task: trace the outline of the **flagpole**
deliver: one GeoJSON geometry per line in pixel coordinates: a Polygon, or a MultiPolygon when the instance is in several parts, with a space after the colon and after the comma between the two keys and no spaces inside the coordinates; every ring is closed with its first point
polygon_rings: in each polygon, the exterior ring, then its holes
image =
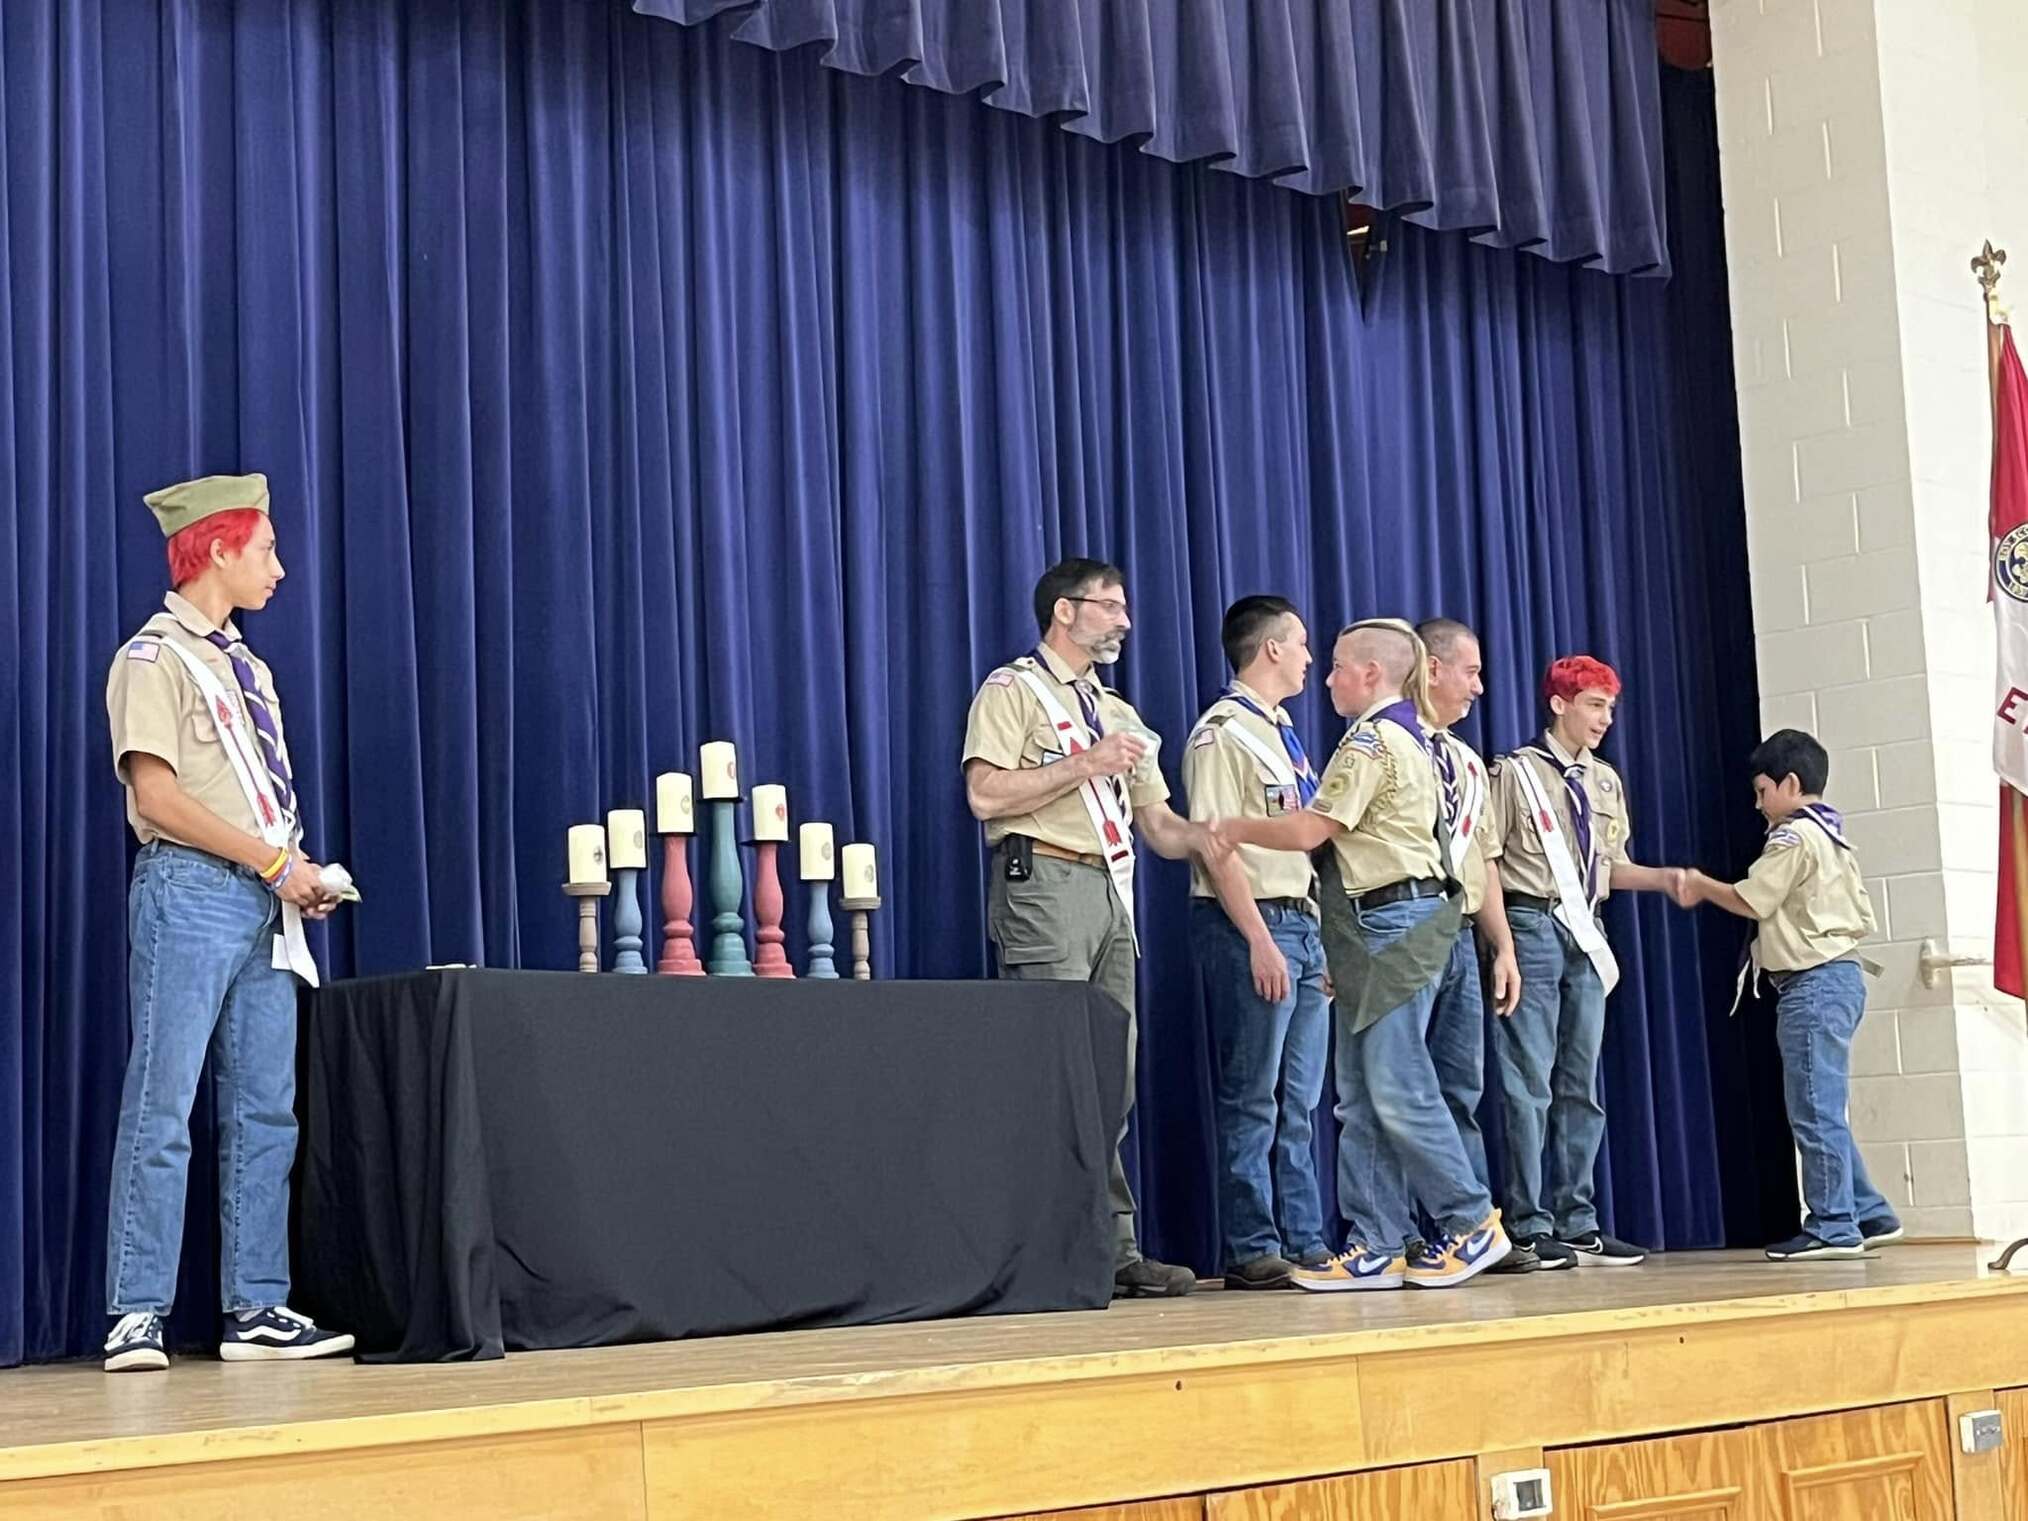
{"type": "MultiPolygon", "coordinates": [[[[2008,324],[2008,312],[1999,300],[1997,289],[2006,259],[2005,250],[1995,250],[1989,240],[1970,264],[1983,290],[1987,317],[1986,334],[1991,424],[1997,441],[2000,366],[2008,324]]],[[[2010,860],[2015,914],[2015,932],[2019,966],[2028,967],[2028,798],[2010,784],[2005,788],[2007,821],[2011,836],[2010,860]]],[[[1990,1266],[1995,1271],[2008,1271],[2016,1254],[2028,1247],[2028,1237],[2011,1243],[1990,1266]]]]}

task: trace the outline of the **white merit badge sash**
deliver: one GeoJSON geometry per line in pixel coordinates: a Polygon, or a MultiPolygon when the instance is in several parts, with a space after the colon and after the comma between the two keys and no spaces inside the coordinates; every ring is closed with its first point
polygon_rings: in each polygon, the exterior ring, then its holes
{"type": "Polygon", "coordinates": [[[1460,742],[1455,742],[1447,731],[1438,731],[1432,738],[1433,746],[1441,746],[1453,765],[1460,802],[1457,817],[1449,831],[1450,857],[1454,869],[1462,881],[1463,865],[1472,838],[1483,822],[1484,812],[1489,793],[1487,779],[1480,761],[1460,742]]]}
{"type": "Polygon", "coordinates": [[[1559,901],[1554,913],[1587,956],[1599,976],[1605,993],[1610,994],[1620,978],[1619,968],[1586,893],[1563,831],[1534,765],[1519,751],[1512,757],[1517,779],[1527,798],[1534,825],[1557,888],[1559,901]]]}
{"type": "MultiPolygon", "coordinates": [[[[161,645],[179,658],[192,677],[216,729],[231,768],[246,797],[263,841],[278,848],[292,847],[295,835],[294,822],[283,812],[274,798],[264,762],[253,747],[251,720],[237,691],[229,693],[214,672],[196,655],[171,636],[144,633],[128,646],[146,640],[161,645]]],[[[300,912],[293,904],[281,901],[281,930],[274,938],[270,965],[275,969],[291,971],[312,987],[319,986],[319,974],[304,934],[300,912]]]]}
{"type": "Polygon", "coordinates": [[[1244,708],[1230,698],[1222,698],[1206,711],[1192,737],[1211,729],[1228,735],[1244,749],[1256,763],[1263,786],[1277,794],[1281,814],[1291,814],[1301,810],[1300,789],[1292,761],[1280,741],[1270,744],[1251,732],[1241,720],[1244,708]]]}
{"type": "MultiPolygon", "coordinates": [[[[1082,782],[1078,791],[1091,823],[1113,890],[1125,913],[1138,952],[1133,889],[1135,865],[1132,825],[1122,808],[1120,791],[1098,776],[1082,782]]],[[[1091,748],[1092,740],[1083,723],[1072,717],[1043,678],[1033,657],[1023,656],[1008,665],[1038,701],[1049,724],[1059,756],[1067,757],[1091,748]]]]}

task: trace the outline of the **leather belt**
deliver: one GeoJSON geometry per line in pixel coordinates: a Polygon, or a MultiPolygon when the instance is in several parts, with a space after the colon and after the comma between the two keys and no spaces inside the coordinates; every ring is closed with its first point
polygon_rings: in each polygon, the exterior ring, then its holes
{"type": "Polygon", "coordinates": [[[1104,859],[1096,853],[1072,851],[1032,837],[1022,837],[1028,839],[1032,852],[1036,855],[1102,870],[1106,867],[1104,859]]]}
{"type": "Polygon", "coordinates": [[[1550,913],[1557,905],[1556,900],[1529,894],[1509,891],[1504,896],[1505,905],[1509,907],[1517,906],[1539,912],[1550,913]]]}
{"type": "Polygon", "coordinates": [[[1400,902],[1443,896],[1444,884],[1438,879],[1406,879],[1352,897],[1351,901],[1356,908],[1373,909],[1400,902]]]}

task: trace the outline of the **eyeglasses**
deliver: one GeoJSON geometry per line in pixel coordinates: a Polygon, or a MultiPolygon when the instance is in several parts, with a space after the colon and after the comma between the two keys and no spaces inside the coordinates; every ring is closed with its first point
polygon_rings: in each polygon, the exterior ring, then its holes
{"type": "Polygon", "coordinates": [[[1118,615],[1126,615],[1128,611],[1128,602],[1122,598],[1105,598],[1078,596],[1067,596],[1064,600],[1095,605],[1118,615]]]}

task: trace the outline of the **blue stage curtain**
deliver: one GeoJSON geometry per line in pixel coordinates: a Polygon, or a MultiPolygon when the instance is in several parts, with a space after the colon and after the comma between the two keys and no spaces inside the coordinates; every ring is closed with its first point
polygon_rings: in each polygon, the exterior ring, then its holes
{"type": "Polygon", "coordinates": [[[1232,172],[1319,194],[1345,193],[1433,229],[1464,231],[1487,243],[1622,272],[1667,272],[1664,178],[1653,0],[633,0],[637,12],[692,24],[712,20],[734,39],[781,51],[809,47],[831,68],[887,76],[1027,115],[1056,118],[1066,130],[1177,162],[1211,161],[1232,172]]]}
{"type": "MultiPolygon", "coordinates": [[[[0,1362],[87,1352],[102,1335],[104,1192],[125,1047],[125,830],[104,729],[105,667],[162,593],[163,550],[140,494],[196,472],[266,470],[289,578],[249,635],[278,671],[314,852],[350,863],[367,896],[318,937],[334,975],[457,961],[558,968],[574,965],[573,909],[560,893],[565,826],[651,797],[651,779],[715,737],[738,741],[746,780],[787,782],[793,814],[880,844],[887,902],[874,931],[882,975],[983,975],[983,854],[957,772],[965,709],[979,677],[1032,642],[1031,583],[1065,552],[1125,561],[1137,625],[1118,679],[1173,746],[1222,678],[1215,631],[1228,598],[1266,588],[1298,596],[1321,635],[1352,614],[1452,612],[1485,630],[1493,689],[1475,737],[1502,747],[1527,736],[1542,661],[1577,646],[1620,663],[1630,690],[1613,752],[1630,774],[1644,856],[1736,865],[1742,809],[1737,763],[1756,727],[1737,485],[1716,351],[1726,327],[1708,142],[1683,215],[1704,228],[1696,281],[1630,281],[1398,227],[1361,303],[1331,202],[1090,142],[1042,122],[594,4],[497,0],[82,0],[0,11],[0,136],[11,173],[0,217],[0,558],[18,591],[0,720],[0,828],[0,1362]]],[[[1738,935],[1647,901],[1615,911],[1629,976],[1610,1033],[1611,1203],[1623,1229],[1676,1246],[1746,1235],[1764,1170],[1785,1170],[1785,1138],[1736,1103],[1756,1059],[1716,1011],[1738,935]]],[[[1212,1269],[1205,1043],[1184,932],[1184,873],[1164,862],[1144,873],[1143,1080],[1135,1152],[1152,1248],[1212,1269]]],[[[213,1332],[216,1187],[200,1111],[177,1335],[213,1332]]],[[[1315,750],[1335,737],[1316,695],[1301,710],[1315,750]]],[[[791,948],[800,960],[802,895],[791,885],[791,948]]],[[[1708,90],[1685,130],[1710,138],[1708,90]]]]}

